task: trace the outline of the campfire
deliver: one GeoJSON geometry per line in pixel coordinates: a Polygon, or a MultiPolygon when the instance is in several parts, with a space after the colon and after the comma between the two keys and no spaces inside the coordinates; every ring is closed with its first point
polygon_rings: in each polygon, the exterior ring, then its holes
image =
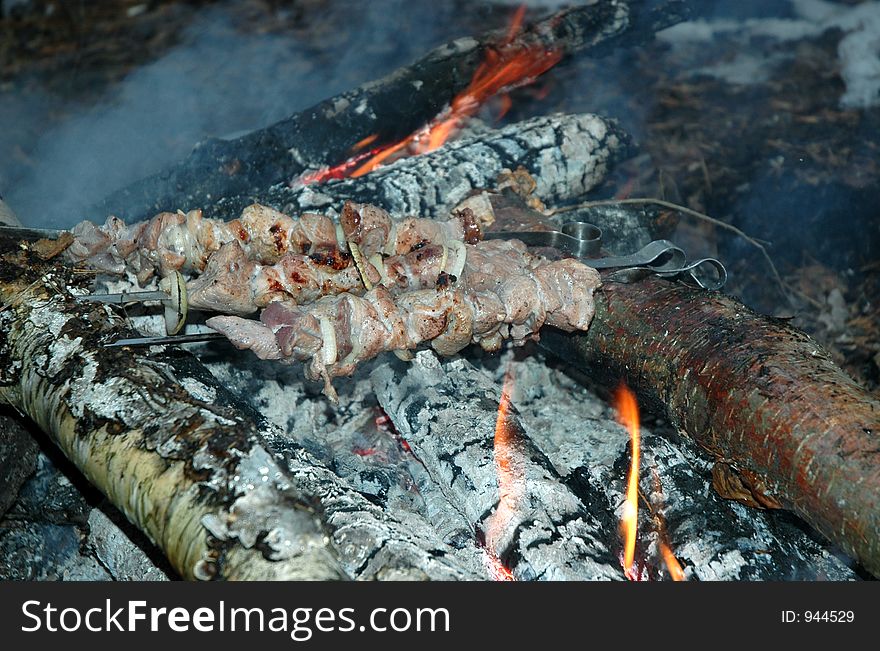
{"type": "MultiPolygon", "coordinates": [[[[666,240],[682,219],[724,230],[724,223],[667,199],[629,196],[645,180],[637,145],[614,115],[579,112],[517,115],[516,94],[544,83],[570,59],[637,45],[686,18],[687,3],[605,0],[548,14],[517,8],[500,29],[438,48],[407,67],[245,136],[201,145],[186,160],[108,195],[69,231],[43,232],[17,225],[0,233],[0,286],[3,371],[0,401],[31,419],[86,479],[107,497],[116,522],[89,506],[86,521],[124,548],[95,547],[114,577],[166,576],[193,579],[646,580],[851,579],[880,569],[876,499],[869,490],[878,476],[877,401],[808,336],[781,320],[766,319],[718,290],[727,272],[715,257],[687,258],[683,246],[666,240]],[[699,275],[705,264],[724,273],[711,286],[699,275]]],[[[8,473],[20,503],[59,472],[47,460],[38,472],[8,473]]],[[[768,256],[761,242],[730,226],[735,237],[768,256]]]]}

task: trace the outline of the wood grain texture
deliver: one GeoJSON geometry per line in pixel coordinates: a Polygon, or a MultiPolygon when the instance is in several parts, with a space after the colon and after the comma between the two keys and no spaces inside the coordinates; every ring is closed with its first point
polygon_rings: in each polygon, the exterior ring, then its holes
{"type": "Polygon", "coordinates": [[[577,337],[549,331],[541,338],[545,347],[594,375],[613,382],[624,380],[638,389],[642,397],[666,412],[671,421],[722,462],[737,470],[744,484],[759,496],[770,497],[801,516],[821,533],[859,561],[872,573],[880,576],[880,402],[851,379],[813,339],[785,322],[759,315],[731,297],[653,278],[630,284],[607,283],[597,294],[597,314],[589,333],[577,337]]]}

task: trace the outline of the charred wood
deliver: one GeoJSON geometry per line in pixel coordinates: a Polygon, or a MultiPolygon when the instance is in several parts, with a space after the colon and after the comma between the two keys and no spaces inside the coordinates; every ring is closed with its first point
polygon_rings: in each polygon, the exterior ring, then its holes
{"type": "MultiPolygon", "coordinates": [[[[597,298],[597,313],[587,334],[568,336],[550,329],[542,334],[542,346],[593,376],[614,384],[625,380],[717,460],[714,484],[722,493],[760,507],[785,507],[796,513],[876,575],[880,569],[880,400],[855,383],[813,339],[784,321],[760,315],[729,296],[651,277],[632,283],[614,282],[614,273],[605,273],[597,298]]],[[[509,207],[496,213],[498,230],[547,226],[546,217],[525,207],[509,207]]]]}
{"type": "MultiPolygon", "coordinates": [[[[856,575],[825,548],[827,544],[790,514],[777,511],[757,510],[723,498],[712,489],[711,461],[690,439],[679,434],[667,424],[645,418],[640,429],[641,445],[639,527],[637,542],[637,566],[646,568],[642,578],[651,578],[663,564],[660,546],[665,542],[684,569],[686,579],[713,580],[852,580],[856,575]]],[[[512,365],[515,387],[511,397],[532,440],[549,459],[564,481],[603,523],[608,546],[616,550],[622,547],[617,525],[623,509],[631,447],[628,432],[616,421],[611,407],[570,375],[570,369],[533,349],[512,365]]]]}
{"type": "MultiPolygon", "coordinates": [[[[114,215],[140,221],[164,210],[208,208],[208,216],[215,216],[210,207],[217,197],[257,195],[270,186],[289,181],[310,168],[335,164],[347,158],[354,143],[379,132],[381,142],[393,142],[411,133],[432,118],[467,85],[485,53],[505,36],[501,32],[487,34],[479,39],[462,38],[434,50],[419,61],[380,80],[335,97],[273,125],[234,140],[211,139],[198,145],[185,161],[114,193],[92,209],[95,216],[114,215]]],[[[514,45],[550,47],[567,55],[586,49],[599,55],[619,45],[633,45],[652,37],[655,31],[686,19],[691,5],[683,0],[603,0],[562,11],[532,26],[518,36],[514,45]]]]}
{"type": "Polygon", "coordinates": [[[432,353],[423,352],[401,373],[387,365],[376,368],[371,377],[378,398],[438,488],[470,527],[474,538],[482,541],[490,555],[502,561],[518,579],[619,579],[623,577],[604,539],[608,531],[594,513],[568,488],[545,455],[533,443],[512,405],[501,423],[498,414],[501,399],[499,388],[463,358],[443,366],[432,353]],[[498,454],[507,455],[511,474],[505,478],[495,467],[498,454]],[[506,430],[504,450],[492,447],[496,425],[506,430]]]}
{"type": "Polygon", "coordinates": [[[423,217],[446,218],[451,210],[474,190],[495,187],[498,175],[505,169],[513,170],[522,167],[536,180],[535,196],[544,202],[556,204],[582,196],[601,182],[612,165],[626,154],[628,139],[615,122],[595,115],[555,115],[536,118],[451,143],[431,153],[404,159],[363,177],[316,185],[293,187],[283,183],[246,196],[226,196],[214,203],[209,212],[230,219],[236,216],[244,206],[257,202],[290,214],[315,211],[339,210],[346,200],[375,204],[397,216],[419,215],[423,217]]]}
{"type": "MultiPolygon", "coordinates": [[[[460,358],[444,363],[423,352],[409,366],[390,361],[377,367],[370,376],[378,397],[426,474],[416,480],[435,527],[460,546],[475,539],[517,579],[623,579],[618,528],[625,498],[626,472],[630,460],[629,435],[616,421],[608,405],[546,361],[538,349],[475,364],[460,358]],[[497,416],[504,403],[502,387],[509,398],[505,418],[497,416]],[[508,429],[499,441],[498,422],[508,429]]],[[[690,579],[709,580],[854,579],[853,572],[789,520],[721,499],[711,489],[710,464],[690,440],[642,428],[643,457],[640,490],[648,502],[641,502],[638,555],[641,578],[666,577],[659,546],[669,544],[690,579]]]]}
{"type": "Polygon", "coordinates": [[[17,416],[0,409],[0,517],[2,517],[15,500],[22,485],[35,470],[38,451],[38,446],[31,435],[17,416]]]}
{"type": "Polygon", "coordinates": [[[34,435],[46,446],[37,457],[36,470],[22,487],[14,503],[0,523],[0,577],[4,580],[112,580],[161,581],[176,576],[159,550],[118,511],[99,494],[45,437],[40,433],[34,435]]]}
{"type": "Polygon", "coordinates": [[[757,506],[782,506],[796,513],[878,576],[880,571],[880,402],[846,375],[814,340],[783,321],[762,316],[729,297],[654,278],[631,284],[605,283],[597,298],[597,315],[589,333],[577,337],[548,331],[541,340],[547,348],[590,373],[614,382],[625,379],[718,461],[715,486],[757,506]]]}

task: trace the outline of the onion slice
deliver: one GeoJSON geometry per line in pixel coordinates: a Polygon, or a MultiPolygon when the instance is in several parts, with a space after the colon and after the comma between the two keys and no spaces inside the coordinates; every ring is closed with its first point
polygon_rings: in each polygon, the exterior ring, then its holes
{"type": "MultiPolygon", "coordinates": [[[[456,279],[460,279],[466,263],[467,253],[467,247],[462,241],[456,240],[450,240],[448,243],[449,252],[450,254],[444,262],[442,269],[448,274],[455,277],[456,279]]],[[[447,252],[444,246],[444,254],[447,252]]]]}
{"type": "Polygon", "coordinates": [[[366,271],[364,258],[358,245],[354,241],[349,241],[348,244],[349,248],[363,284],[368,291],[372,289],[373,286],[368,277],[366,271]]]}
{"type": "Polygon", "coordinates": [[[338,245],[339,249],[344,251],[348,243],[342,226],[340,223],[335,223],[335,231],[338,245]]]}
{"type": "Polygon", "coordinates": [[[188,300],[186,283],[180,271],[175,271],[163,278],[159,285],[161,290],[167,292],[169,297],[163,301],[166,332],[169,336],[177,334],[184,327],[188,313],[188,300]]]}
{"type": "Polygon", "coordinates": [[[322,340],[322,353],[324,365],[330,365],[336,362],[337,356],[337,341],[335,329],[328,317],[319,317],[319,321],[322,340]]]}

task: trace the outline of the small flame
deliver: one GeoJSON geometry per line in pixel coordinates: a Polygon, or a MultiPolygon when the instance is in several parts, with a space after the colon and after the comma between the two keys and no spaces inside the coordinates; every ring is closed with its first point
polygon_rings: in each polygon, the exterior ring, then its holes
{"type": "MultiPolygon", "coordinates": [[[[514,15],[504,40],[494,47],[490,47],[467,87],[453,99],[450,105],[429,123],[400,141],[358,153],[342,163],[304,175],[298,181],[304,185],[328,180],[362,176],[401,157],[434,151],[445,143],[492,97],[502,94],[502,114],[507,112],[511,103],[506,94],[511,89],[529,84],[556,64],[563,57],[561,52],[543,47],[514,43],[515,36],[521,31],[526,5],[521,5],[514,15]]],[[[379,139],[377,133],[362,140],[351,149],[357,152],[379,139]]]]}
{"type": "Polygon", "coordinates": [[[364,138],[358,142],[351,148],[353,152],[357,152],[370,145],[378,139],[378,134],[373,134],[364,138]]]}
{"type": "Polygon", "coordinates": [[[632,460],[628,476],[626,500],[621,520],[621,532],[624,539],[624,554],[623,565],[626,576],[631,580],[638,580],[638,574],[634,569],[635,546],[638,521],[639,478],[640,448],[639,414],[637,401],[634,394],[626,386],[622,385],[617,392],[615,401],[619,420],[628,430],[632,441],[632,460]]]}
{"type": "Polygon", "coordinates": [[[498,505],[495,511],[486,521],[485,548],[490,574],[496,580],[515,580],[514,576],[503,564],[497,556],[497,551],[507,527],[516,514],[522,497],[524,480],[521,467],[516,461],[515,429],[509,425],[510,397],[514,383],[512,371],[508,369],[505,377],[499,404],[494,435],[494,455],[499,493],[498,505]]]}
{"type": "Polygon", "coordinates": [[[662,558],[673,581],[684,581],[685,577],[683,569],[668,544],[663,540],[660,541],[660,550],[662,558]]]}
{"type": "MultiPolygon", "coordinates": [[[[363,161],[368,159],[382,151],[383,147],[377,147],[370,150],[357,154],[337,165],[330,167],[323,167],[315,171],[302,175],[297,181],[303,185],[306,185],[347,178],[352,175],[352,171],[363,161]]],[[[356,150],[358,146],[368,141],[375,141],[379,134],[374,134],[364,139],[355,145],[351,150],[356,150]]]]}
{"type": "Polygon", "coordinates": [[[651,468],[654,488],[655,502],[654,509],[649,502],[648,505],[649,509],[651,509],[653,518],[658,535],[659,541],[658,548],[668,572],[673,581],[686,581],[683,569],[674,554],[670,546],[664,518],[662,514],[663,502],[663,497],[662,486],[657,468],[651,468]]]}
{"type": "Polygon", "coordinates": [[[509,45],[517,35],[521,29],[527,6],[526,3],[519,5],[513,16],[505,39],[502,44],[505,45],[509,45]]]}

